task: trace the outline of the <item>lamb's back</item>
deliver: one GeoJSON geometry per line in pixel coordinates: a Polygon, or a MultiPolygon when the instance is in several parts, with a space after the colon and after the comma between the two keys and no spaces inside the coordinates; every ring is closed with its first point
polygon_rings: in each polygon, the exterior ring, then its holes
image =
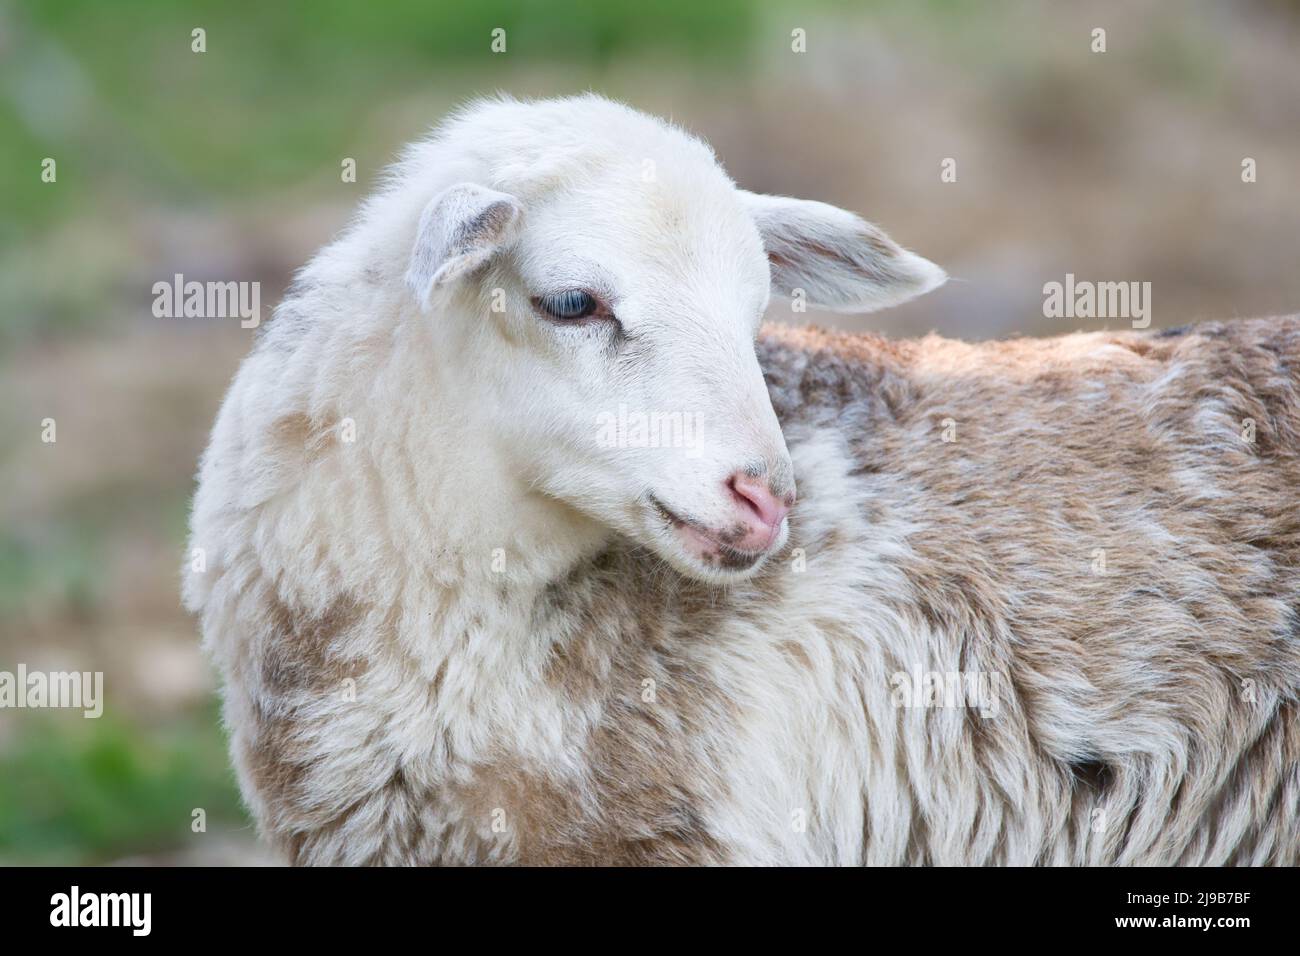
{"type": "MultiPolygon", "coordinates": [[[[869,580],[887,568],[900,574],[876,603],[914,626],[917,640],[934,644],[933,660],[961,660],[970,668],[1005,667],[1013,705],[1025,718],[1023,747],[1065,772],[1063,779],[1114,796],[1133,813],[1153,794],[1168,807],[1182,786],[1184,818],[1149,819],[1152,845],[1161,826],[1174,847],[1213,806],[1282,805],[1272,836],[1237,848],[1234,859],[1266,859],[1280,826],[1294,858],[1300,790],[1300,355],[1300,319],[1293,317],[1203,325],[1157,333],[1096,333],[971,345],[933,337],[901,342],[813,330],[768,329],[759,348],[776,408],[791,441],[802,499],[791,546],[869,580]],[[800,473],[800,445],[838,434],[850,463],[850,492],[866,529],[895,539],[888,560],[863,569],[850,566],[863,552],[834,539],[810,540],[797,531],[835,504],[817,500],[817,477],[800,473]]],[[[972,731],[966,740],[975,753],[1011,753],[1005,734],[972,731]]],[[[1229,859],[1207,852],[1202,837],[1184,859],[1229,859]]]]}

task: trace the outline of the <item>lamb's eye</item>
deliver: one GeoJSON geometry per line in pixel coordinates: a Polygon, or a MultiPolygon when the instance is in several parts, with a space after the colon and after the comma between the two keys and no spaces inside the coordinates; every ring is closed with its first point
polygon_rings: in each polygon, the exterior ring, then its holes
{"type": "Polygon", "coordinates": [[[553,318],[563,320],[581,319],[593,316],[600,310],[600,302],[591,294],[581,290],[569,290],[555,294],[537,297],[533,300],[536,307],[553,318]]]}

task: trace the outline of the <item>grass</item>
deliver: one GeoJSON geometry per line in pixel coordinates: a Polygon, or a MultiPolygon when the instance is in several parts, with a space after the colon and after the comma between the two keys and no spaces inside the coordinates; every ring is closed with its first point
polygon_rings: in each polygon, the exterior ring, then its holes
{"type": "Polygon", "coordinates": [[[55,604],[73,613],[87,613],[97,602],[96,581],[102,572],[102,536],[85,530],[64,528],[46,529],[40,541],[10,530],[0,531],[0,622],[17,617],[22,609],[55,604]]]}
{"type": "Polygon", "coordinates": [[[0,60],[0,179],[8,184],[0,229],[0,353],[40,336],[82,334],[108,321],[116,287],[133,268],[112,241],[115,224],[150,210],[203,212],[302,187],[325,192],[337,181],[341,157],[356,158],[365,181],[393,158],[394,135],[383,126],[393,103],[431,100],[430,121],[447,105],[503,88],[528,92],[530,79],[552,68],[570,92],[600,86],[610,70],[650,57],[686,64],[696,71],[723,71],[747,56],[760,11],[747,0],[659,0],[642,4],[571,0],[390,0],[379,5],[336,0],[261,3],[58,0],[19,0],[7,7],[0,1],[0,25],[6,53],[0,60]],[[491,52],[492,30],[506,30],[506,53],[491,52]],[[206,52],[192,52],[192,30],[206,30],[206,52]],[[41,181],[44,160],[55,161],[56,182],[41,181]]]}
{"type": "Polygon", "coordinates": [[[248,827],[225,753],[225,745],[214,710],[206,710],[174,719],[164,728],[146,728],[108,715],[92,720],[66,714],[10,713],[5,719],[21,721],[15,744],[0,753],[0,861],[31,864],[102,863],[127,854],[137,855],[174,850],[204,837],[190,830],[195,808],[205,810],[208,835],[248,827]]]}
{"type": "Polygon", "coordinates": [[[32,227],[77,213],[92,195],[122,191],[127,199],[180,203],[236,196],[300,182],[364,130],[375,103],[390,100],[396,90],[440,90],[453,99],[507,85],[512,70],[550,61],[581,66],[573,75],[579,83],[592,81],[613,63],[648,55],[683,57],[704,68],[721,69],[745,54],[757,15],[746,0],[661,0],[647,4],[601,3],[590,0],[439,2],[403,0],[372,4],[327,0],[309,3],[255,4],[121,0],[112,4],[63,0],[58,3],[23,2],[16,7],[14,57],[0,72],[0,81],[10,95],[0,100],[0,172],[8,182],[31,186],[13,190],[13,222],[32,227]],[[59,189],[38,182],[39,161],[48,155],[59,161],[59,189]],[[506,53],[494,54],[490,48],[493,29],[506,29],[506,53]],[[191,52],[191,30],[206,30],[206,53],[191,52]]]}

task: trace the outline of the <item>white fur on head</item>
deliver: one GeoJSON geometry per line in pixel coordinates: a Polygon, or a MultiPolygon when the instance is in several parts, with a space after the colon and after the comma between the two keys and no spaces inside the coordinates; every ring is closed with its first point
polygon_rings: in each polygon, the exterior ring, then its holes
{"type": "MultiPolygon", "coordinates": [[[[940,283],[944,273],[849,212],[822,203],[751,194],[736,188],[705,143],[669,124],[601,98],[588,96],[531,103],[502,101],[474,104],[408,152],[384,200],[395,212],[368,217],[392,230],[403,220],[415,227],[405,280],[424,312],[440,312],[429,332],[438,356],[456,356],[440,377],[460,421],[483,417],[476,426],[500,452],[492,470],[511,487],[526,487],[648,547],[683,573],[713,581],[733,580],[757,569],[747,505],[733,492],[738,476],[750,476],[788,505],[796,492],[790,459],[754,354],[754,336],[771,292],[803,288],[811,304],[860,312],[903,301],[940,283]],[[596,296],[603,317],[584,322],[555,321],[538,303],[566,293],[596,296]],[[637,432],[646,421],[665,434],[637,432]],[[409,211],[411,200],[419,201],[418,223],[409,211]]],[[[522,503],[497,496],[501,513],[519,515],[522,503]]],[[[785,523],[768,540],[767,554],[779,549],[786,535],[785,523]]],[[[466,494],[484,494],[483,474],[466,494]]]]}
{"type": "Polygon", "coordinates": [[[518,234],[522,212],[519,202],[512,196],[471,183],[463,183],[448,188],[430,201],[421,215],[406,277],[407,283],[424,309],[428,309],[433,289],[470,273],[486,264],[493,255],[510,244],[518,234]]]}
{"type": "MultiPolygon", "coordinates": [[[[313,355],[291,375],[279,375],[278,401],[258,412],[281,419],[308,406],[310,421],[352,419],[372,460],[407,463],[419,489],[398,485],[383,494],[387,510],[404,501],[416,550],[472,555],[486,541],[519,558],[510,567],[543,580],[617,532],[644,547],[684,574],[719,583],[750,575],[783,545],[796,486],[792,463],[755,354],[755,337],[773,288],[787,292],[795,275],[813,303],[842,308],[873,308],[917,294],[943,275],[849,213],[818,203],[757,196],[738,190],[706,144],[673,125],[596,96],[534,102],[502,99],[472,104],[408,150],[349,230],[300,273],[301,294],[283,303],[268,355],[313,355]],[[545,306],[564,295],[599,299],[599,314],[567,322],[545,306]]],[[[366,527],[354,522],[340,533],[360,534],[366,527]]]]}
{"type": "Polygon", "coordinates": [[[867,312],[896,305],[936,288],[947,279],[945,272],[932,262],[899,247],[881,229],[851,213],[826,203],[739,191],[759,228],[769,260],[774,291],[791,298],[796,290],[803,290],[810,305],[836,312],[867,312]]]}

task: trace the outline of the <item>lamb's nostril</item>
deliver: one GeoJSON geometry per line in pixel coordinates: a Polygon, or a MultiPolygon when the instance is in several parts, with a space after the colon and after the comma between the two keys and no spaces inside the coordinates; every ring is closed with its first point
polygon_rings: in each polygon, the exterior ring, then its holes
{"type": "Polygon", "coordinates": [[[755,478],[739,471],[728,479],[727,485],[738,502],[747,508],[762,524],[771,529],[775,529],[785,517],[792,502],[778,499],[772,492],[765,478],[755,478]]]}

